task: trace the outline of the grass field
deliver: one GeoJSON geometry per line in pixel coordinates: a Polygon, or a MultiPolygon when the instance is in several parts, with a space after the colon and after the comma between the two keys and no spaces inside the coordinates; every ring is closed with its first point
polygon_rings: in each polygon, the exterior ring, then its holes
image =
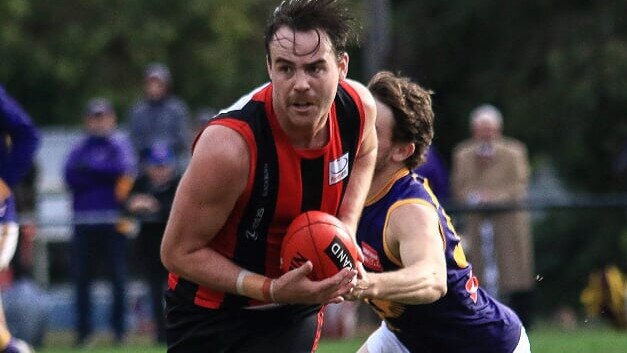
{"type": "MultiPolygon", "coordinates": [[[[602,326],[584,327],[572,330],[562,330],[552,327],[538,327],[529,333],[533,353],[627,353],[627,331],[619,332],[602,326]]],[[[40,348],[36,353],[56,353],[79,352],[104,353],[162,353],[166,351],[165,346],[155,346],[150,344],[147,337],[142,336],[134,337],[130,340],[129,344],[123,347],[112,347],[107,344],[105,339],[100,340],[92,349],[73,350],[71,347],[69,334],[52,333],[47,338],[45,347],[40,348]]],[[[322,353],[336,353],[355,352],[365,338],[337,341],[323,340],[317,352],[322,353]]]]}

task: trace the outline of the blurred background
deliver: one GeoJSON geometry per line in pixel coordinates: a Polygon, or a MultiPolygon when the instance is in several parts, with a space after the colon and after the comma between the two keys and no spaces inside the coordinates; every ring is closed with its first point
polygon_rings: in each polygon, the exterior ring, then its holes
{"type": "MultiPolygon", "coordinates": [[[[351,49],[349,77],[366,83],[375,71],[385,69],[402,73],[435,92],[436,135],[433,142],[449,167],[454,146],[469,135],[468,113],[479,104],[490,103],[500,108],[504,118],[504,133],[526,143],[531,164],[531,183],[526,207],[532,212],[537,284],[534,307],[538,317],[551,320],[565,308],[574,315],[575,323],[587,320],[580,298],[590,273],[611,263],[623,271],[627,270],[627,22],[623,18],[627,10],[626,1],[560,0],[499,1],[495,0],[348,0],[362,24],[361,45],[351,49]]],[[[172,91],[189,105],[192,126],[199,127],[210,112],[225,107],[252,88],[267,80],[263,34],[266,17],[277,4],[277,0],[193,0],[176,2],[140,0],[6,0],[0,1],[0,82],[25,108],[43,132],[37,163],[35,220],[39,229],[34,245],[34,278],[48,292],[58,313],[57,328],[71,328],[70,300],[67,240],[71,237],[71,203],[62,179],[62,169],[70,147],[80,136],[83,105],[92,96],[104,96],[113,102],[124,130],[129,109],[142,95],[143,71],[147,64],[156,61],[167,64],[172,74],[172,91]]],[[[147,304],[140,302],[144,289],[140,281],[131,286],[132,323],[139,328],[147,304]]],[[[450,214],[460,215],[468,210],[450,203],[450,214]]]]}

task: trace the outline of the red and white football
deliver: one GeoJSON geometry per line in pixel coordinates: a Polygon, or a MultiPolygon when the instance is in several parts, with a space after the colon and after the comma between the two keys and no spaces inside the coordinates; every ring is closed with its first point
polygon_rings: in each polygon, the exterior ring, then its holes
{"type": "Polygon", "coordinates": [[[281,254],[281,269],[286,272],[300,266],[308,260],[313,263],[313,270],[309,276],[313,280],[321,280],[333,276],[345,267],[355,269],[357,263],[360,259],[360,253],[344,225],[339,219],[332,215],[321,211],[308,211],[301,214],[294,219],[288,228],[282,243],[281,254]]]}

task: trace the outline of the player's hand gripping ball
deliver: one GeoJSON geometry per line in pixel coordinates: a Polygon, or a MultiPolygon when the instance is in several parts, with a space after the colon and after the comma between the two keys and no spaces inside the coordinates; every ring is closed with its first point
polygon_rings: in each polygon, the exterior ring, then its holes
{"type": "Polygon", "coordinates": [[[281,268],[284,273],[300,266],[308,260],[313,263],[313,271],[309,274],[310,279],[318,281],[333,276],[345,267],[356,270],[357,261],[361,261],[361,254],[341,221],[332,215],[319,211],[308,211],[301,214],[294,219],[288,228],[282,243],[281,254],[281,268]]]}

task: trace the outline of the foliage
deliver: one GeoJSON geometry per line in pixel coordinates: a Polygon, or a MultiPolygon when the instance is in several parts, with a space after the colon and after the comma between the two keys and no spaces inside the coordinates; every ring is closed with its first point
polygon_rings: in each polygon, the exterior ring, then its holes
{"type": "Polygon", "coordinates": [[[621,234],[624,230],[627,223],[627,216],[623,209],[599,210],[581,209],[583,210],[552,211],[543,219],[537,222],[534,230],[535,236],[536,270],[538,277],[535,297],[537,304],[535,309],[539,313],[552,313],[561,306],[575,308],[580,308],[580,295],[587,283],[590,272],[610,264],[616,265],[623,270],[627,269],[627,259],[624,255],[627,251],[625,234],[621,234]]]}
{"type": "Polygon", "coordinates": [[[612,164],[627,136],[627,121],[624,117],[627,106],[627,87],[623,79],[627,73],[627,25],[618,18],[627,8],[625,2],[553,1],[528,1],[504,2],[492,0],[472,1],[395,1],[394,45],[388,61],[390,68],[402,71],[435,90],[435,103],[438,120],[436,144],[449,153],[453,145],[468,135],[468,112],[482,102],[490,102],[501,108],[504,114],[506,132],[528,143],[531,157],[549,156],[564,178],[574,189],[589,192],[627,191],[624,180],[612,174],[612,164]]]}
{"type": "Polygon", "coordinates": [[[114,99],[120,116],[141,93],[142,71],[146,64],[155,61],[167,62],[173,72],[174,90],[188,101],[192,107],[217,106],[228,103],[249,89],[251,84],[259,84],[266,80],[262,32],[262,27],[274,1],[237,0],[175,2],[132,0],[96,0],[92,2],[7,0],[0,3],[0,55],[4,61],[0,70],[0,81],[7,85],[40,124],[74,124],[79,121],[82,105],[90,96],[101,95],[114,99]]]}

